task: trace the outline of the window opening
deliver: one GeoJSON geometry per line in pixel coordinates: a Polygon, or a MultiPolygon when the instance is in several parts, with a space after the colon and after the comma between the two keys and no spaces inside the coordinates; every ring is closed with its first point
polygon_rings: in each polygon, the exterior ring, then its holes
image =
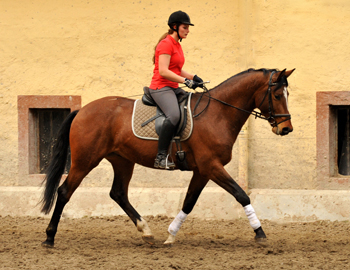
{"type": "Polygon", "coordinates": [[[317,163],[317,183],[319,189],[350,189],[350,181],[349,162],[350,156],[349,151],[349,121],[350,99],[350,91],[322,91],[316,93],[316,127],[317,163]]]}
{"type": "MultiPolygon", "coordinates": [[[[31,173],[37,173],[41,174],[45,173],[52,156],[53,146],[57,139],[57,135],[60,127],[64,120],[68,115],[70,113],[70,109],[30,109],[30,113],[33,119],[33,124],[31,137],[33,154],[33,163],[31,167],[31,173]]],[[[68,155],[65,169],[65,173],[68,173],[70,166],[70,150],[68,155]]]]}
{"type": "Polygon", "coordinates": [[[350,175],[350,107],[344,107],[338,109],[337,117],[338,135],[338,173],[342,175],[350,175]]]}

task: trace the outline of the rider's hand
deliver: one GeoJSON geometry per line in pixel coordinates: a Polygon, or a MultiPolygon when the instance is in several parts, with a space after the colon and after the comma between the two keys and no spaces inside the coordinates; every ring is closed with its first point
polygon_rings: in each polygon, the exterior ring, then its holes
{"type": "Polygon", "coordinates": [[[194,75],[193,80],[194,81],[198,83],[199,85],[198,86],[202,88],[203,88],[203,80],[199,77],[196,75],[194,75]]]}
{"type": "Polygon", "coordinates": [[[184,82],[185,85],[190,88],[194,90],[198,87],[201,85],[197,84],[199,83],[193,80],[190,80],[186,78],[184,82]]]}

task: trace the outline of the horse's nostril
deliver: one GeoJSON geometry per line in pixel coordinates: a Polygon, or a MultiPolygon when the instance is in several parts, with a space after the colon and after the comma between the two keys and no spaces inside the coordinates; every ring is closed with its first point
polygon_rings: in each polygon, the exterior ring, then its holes
{"type": "Polygon", "coordinates": [[[288,127],[284,127],[282,130],[282,134],[285,135],[286,135],[290,132],[292,132],[292,130],[288,127]]]}

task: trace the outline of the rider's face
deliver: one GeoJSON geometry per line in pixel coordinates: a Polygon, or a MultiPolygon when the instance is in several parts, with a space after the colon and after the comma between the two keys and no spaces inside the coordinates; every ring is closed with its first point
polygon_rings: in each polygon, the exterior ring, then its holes
{"type": "Polygon", "coordinates": [[[182,39],[185,39],[187,36],[189,32],[189,25],[183,24],[182,23],[179,27],[179,34],[182,39]]]}

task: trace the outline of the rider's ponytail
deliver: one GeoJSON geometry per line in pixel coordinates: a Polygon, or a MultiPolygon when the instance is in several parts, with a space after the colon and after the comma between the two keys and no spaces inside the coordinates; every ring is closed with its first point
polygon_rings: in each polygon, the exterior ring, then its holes
{"type": "Polygon", "coordinates": [[[154,54],[152,59],[153,63],[154,65],[155,63],[155,52],[157,47],[159,43],[169,35],[170,35],[174,33],[174,30],[170,29],[169,29],[167,33],[165,33],[162,35],[154,49],[154,54]]]}

